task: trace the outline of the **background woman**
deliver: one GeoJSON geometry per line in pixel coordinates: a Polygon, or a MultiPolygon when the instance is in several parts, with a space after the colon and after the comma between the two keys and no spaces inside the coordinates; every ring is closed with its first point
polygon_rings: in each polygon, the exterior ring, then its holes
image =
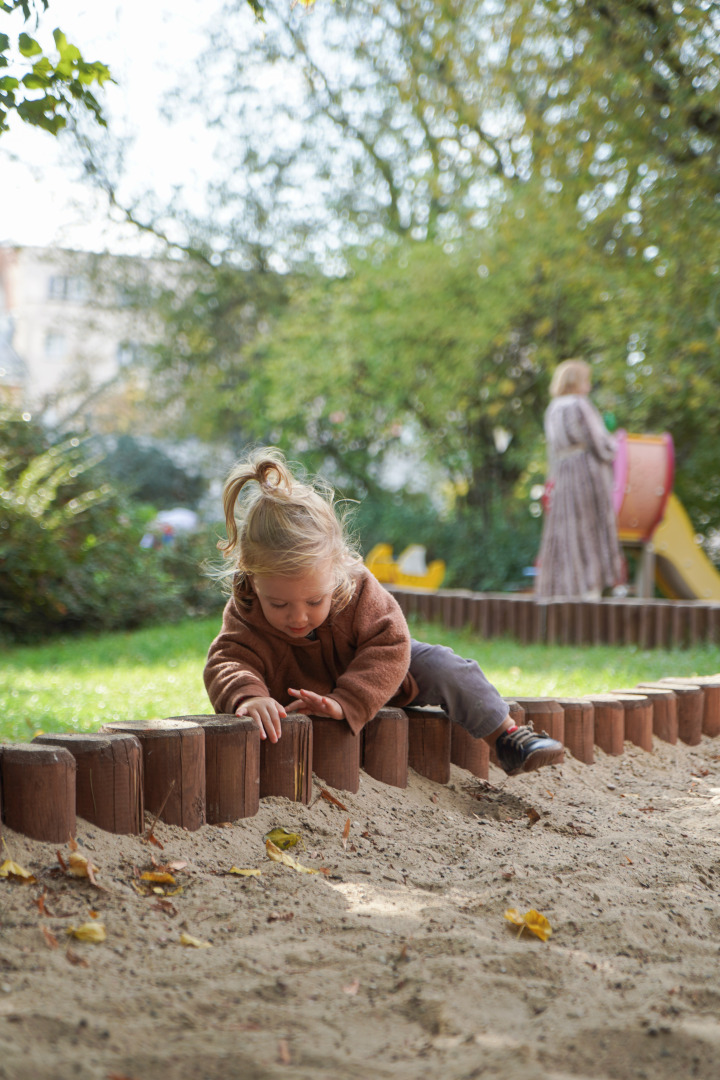
{"type": "Polygon", "coordinates": [[[537,597],[564,596],[598,598],[604,590],[623,580],[623,558],[619,544],[612,500],[613,462],[616,450],[615,439],[607,430],[599,413],[588,397],[591,387],[591,368],[583,360],[569,359],[555,369],[550,386],[551,401],[545,413],[544,424],[548,450],[549,506],[545,516],[536,585],[537,597]]]}

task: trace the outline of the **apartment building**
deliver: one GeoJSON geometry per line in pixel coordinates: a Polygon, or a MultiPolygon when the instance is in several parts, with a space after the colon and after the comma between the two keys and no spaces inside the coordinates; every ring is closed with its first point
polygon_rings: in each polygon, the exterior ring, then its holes
{"type": "Polygon", "coordinates": [[[105,427],[111,418],[122,427],[123,413],[142,392],[141,379],[133,363],[154,336],[148,318],[140,313],[134,303],[134,292],[150,270],[141,260],[44,248],[0,246],[0,397],[18,407],[44,415],[55,424],[80,418],[95,427],[105,427]]]}

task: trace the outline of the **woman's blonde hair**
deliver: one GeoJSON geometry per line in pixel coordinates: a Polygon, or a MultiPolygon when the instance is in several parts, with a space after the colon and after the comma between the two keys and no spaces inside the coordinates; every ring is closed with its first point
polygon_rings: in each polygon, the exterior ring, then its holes
{"type": "Polygon", "coordinates": [[[549,392],[552,398],[568,394],[588,393],[591,386],[591,366],[583,360],[572,358],[562,362],[556,367],[551,380],[549,392]]]}
{"type": "Polygon", "coordinates": [[[252,600],[251,575],[301,576],[308,573],[321,561],[331,560],[335,577],[332,606],[335,612],[344,608],[353,596],[362,558],[353,548],[347,532],[346,515],[337,513],[334,490],[318,477],[305,482],[294,475],[281,451],[273,446],[252,450],[232,468],[226,481],[223,494],[227,539],[219,541],[217,547],[235,565],[225,576],[232,576],[234,593],[239,602],[247,606],[252,600]]]}

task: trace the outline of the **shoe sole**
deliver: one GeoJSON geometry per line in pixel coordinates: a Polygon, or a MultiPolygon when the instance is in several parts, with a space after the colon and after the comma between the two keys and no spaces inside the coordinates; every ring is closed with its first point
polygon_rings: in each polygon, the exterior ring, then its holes
{"type": "Polygon", "coordinates": [[[529,753],[521,766],[512,771],[507,773],[508,776],[513,776],[533,771],[545,766],[558,763],[562,760],[563,754],[563,747],[557,749],[544,747],[538,747],[537,749],[529,753]]]}

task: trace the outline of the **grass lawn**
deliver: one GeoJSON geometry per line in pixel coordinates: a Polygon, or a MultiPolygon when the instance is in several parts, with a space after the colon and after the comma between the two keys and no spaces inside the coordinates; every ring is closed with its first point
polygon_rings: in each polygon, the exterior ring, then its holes
{"type": "MultiPolygon", "coordinates": [[[[219,617],[123,633],[64,638],[43,645],[5,648],[0,661],[0,740],[27,740],[40,731],[93,731],[109,720],[127,720],[211,712],[201,677],[206,651],[220,624],[219,617]]],[[[712,645],[676,651],[641,650],[631,646],[613,647],[523,646],[508,640],[484,641],[468,631],[448,631],[439,626],[411,620],[411,631],[416,638],[446,645],[478,661],[487,676],[505,696],[569,696],[601,692],[660,677],[715,674],[720,672],[720,648],[712,645]]]]}

